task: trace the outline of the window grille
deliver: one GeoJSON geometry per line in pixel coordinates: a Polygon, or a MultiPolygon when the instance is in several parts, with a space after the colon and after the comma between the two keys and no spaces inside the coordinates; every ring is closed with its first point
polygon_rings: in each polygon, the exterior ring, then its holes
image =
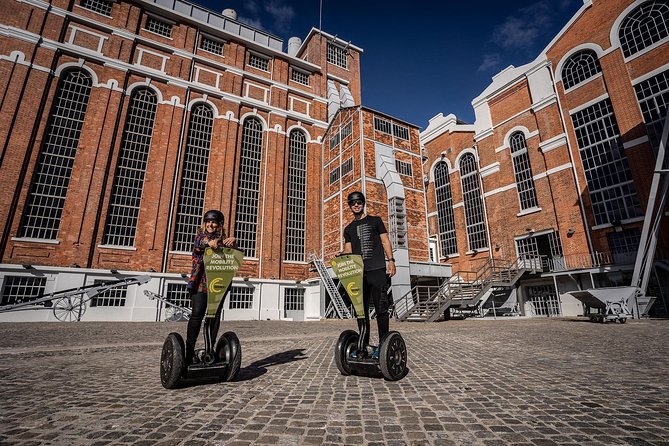
{"type": "Polygon", "coordinates": [[[269,71],[269,60],[266,58],[253,53],[249,53],[249,60],[248,65],[255,68],[259,69],[263,71],[269,71]]]}
{"type": "Polygon", "coordinates": [[[134,246],[136,230],[151,140],[157,105],[157,96],[153,91],[147,88],[141,88],[133,91],[131,98],[118,161],[103,238],[103,244],[118,246],[134,246]]]}
{"type": "Polygon", "coordinates": [[[346,69],[347,67],[347,50],[335,44],[328,42],[327,47],[327,62],[346,69]]]}
{"type": "Polygon", "coordinates": [[[517,132],[511,135],[510,140],[511,154],[512,158],[516,184],[519,197],[521,210],[529,209],[538,206],[535,187],[533,179],[526,141],[523,132],[517,132]]]}
{"type": "Polygon", "coordinates": [[[516,240],[516,245],[519,257],[521,258],[534,258],[539,256],[539,250],[537,241],[537,237],[526,237],[528,238],[520,239],[516,240]]]}
{"type": "Polygon", "coordinates": [[[413,176],[412,169],[412,165],[411,163],[399,160],[396,160],[396,168],[397,172],[401,175],[412,177],[413,176]]]}
{"type": "Polygon", "coordinates": [[[217,40],[215,40],[205,36],[202,36],[200,44],[200,48],[205,51],[218,55],[223,55],[223,50],[224,44],[217,40]]]}
{"type": "MultiPolygon", "coordinates": [[[[127,294],[127,286],[120,286],[111,288],[99,294],[90,300],[90,307],[114,307],[125,306],[127,294]]],[[[107,282],[104,280],[94,280],[95,285],[101,284],[107,282]]]]}
{"type": "Polygon", "coordinates": [[[46,277],[18,276],[5,276],[2,292],[2,297],[0,305],[13,305],[32,301],[38,299],[43,296],[46,284],[46,277]]]}
{"type": "Polygon", "coordinates": [[[304,302],[305,288],[286,288],[284,296],[284,311],[304,311],[304,302]]]}
{"type": "Polygon", "coordinates": [[[191,112],[183,165],[175,225],[173,247],[174,251],[190,251],[195,232],[200,224],[204,210],[204,203],[213,124],[213,111],[210,106],[201,103],[194,106],[191,112]]]}
{"type": "Polygon", "coordinates": [[[229,295],[229,309],[252,309],[253,307],[254,287],[244,287],[232,286],[229,295]]]}
{"type": "Polygon", "coordinates": [[[562,76],[563,86],[565,90],[579,84],[601,72],[601,67],[597,55],[593,50],[585,50],[577,52],[566,61],[562,70],[562,76]]]}
{"type": "Polygon", "coordinates": [[[239,249],[243,251],[247,257],[256,257],[256,251],[259,197],[263,132],[261,121],[254,116],[245,120],[243,124],[237,195],[236,203],[235,236],[239,249]]]}
{"type": "Polygon", "coordinates": [[[169,23],[152,16],[147,16],[146,24],[145,28],[146,30],[171,39],[173,24],[169,23]]]}
{"type": "Polygon", "coordinates": [[[631,173],[629,163],[624,152],[623,144],[609,98],[571,115],[579,147],[579,151],[583,165],[593,212],[597,225],[636,217],[643,215],[631,173]]]}
{"type": "Polygon", "coordinates": [[[340,176],[340,170],[339,166],[338,166],[331,170],[329,177],[329,184],[331,185],[335,183],[339,180],[340,176]]]}
{"type": "Polygon", "coordinates": [[[352,134],[352,121],[349,121],[346,125],[342,127],[340,133],[340,138],[342,142],[345,138],[346,138],[352,134]]]}
{"type": "Polygon", "coordinates": [[[448,256],[458,253],[454,214],[453,207],[453,201],[448,167],[445,162],[440,162],[435,166],[434,176],[436,199],[439,237],[441,256],[448,256]]]}
{"type": "Polygon", "coordinates": [[[340,140],[340,134],[341,133],[337,132],[333,134],[329,142],[329,145],[331,151],[333,149],[339,144],[340,140]]]}
{"type": "Polygon", "coordinates": [[[390,121],[374,116],[374,126],[375,130],[391,135],[391,125],[390,121]]]}
{"type": "Polygon", "coordinates": [[[639,228],[628,229],[620,232],[612,232],[607,235],[609,247],[613,257],[614,263],[618,264],[625,263],[634,263],[636,259],[636,255],[639,247],[641,235],[639,228]]]}
{"type": "Polygon", "coordinates": [[[304,85],[309,85],[309,74],[305,72],[292,68],[291,73],[291,80],[304,85]]]}
{"type": "Polygon", "coordinates": [[[473,154],[467,153],[462,158],[460,165],[461,180],[462,186],[466,226],[468,237],[469,249],[472,250],[482,249],[488,246],[486,230],[484,218],[482,197],[480,193],[479,176],[476,165],[476,161],[473,154]]]}
{"type": "Polygon", "coordinates": [[[669,70],[666,70],[640,83],[635,86],[636,96],[641,108],[649,139],[652,146],[656,153],[659,149],[660,140],[662,135],[663,126],[669,104],[669,70]]]}
{"type": "Polygon", "coordinates": [[[394,123],[393,124],[392,126],[393,130],[394,136],[401,139],[409,141],[409,129],[406,127],[398,125],[394,123]]]}
{"type": "Polygon", "coordinates": [[[666,0],[655,0],[643,3],[636,8],[625,18],[621,24],[619,32],[619,37],[622,50],[625,57],[629,57],[663,39],[669,37],[669,2],[666,0]]]}
{"type": "Polygon", "coordinates": [[[287,197],[286,230],[286,260],[293,261],[305,261],[305,230],[306,208],[306,180],[307,146],[305,133],[293,129],[290,134],[289,139],[288,172],[287,197]]]}
{"type": "Polygon", "coordinates": [[[343,177],[347,174],[353,171],[353,159],[354,158],[350,157],[342,163],[341,168],[341,176],[343,177]]]}
{"type": "Polygon", "coordinates": [[[107,16],[111,16],[113,2],[108,0],[81,0],[80,4],[82,7],[98,13],[107,16]]]}
{"type": "Polygon", "coordinates": [[[82,70],[65,72],[62,76],[52,109],[48,127],[36,167],[19,232],[20,237],[36,238],[53,240],[57,237],[72,170],[90,95],[92,80],[89,74],[82,70]]]}
{"type": "Polygon", "coordinates": [[[168,283],[167,286],[166,298],[169,302],[181,307],[187,308],[191,308],[191,297],[185,283],[168,283]]]}

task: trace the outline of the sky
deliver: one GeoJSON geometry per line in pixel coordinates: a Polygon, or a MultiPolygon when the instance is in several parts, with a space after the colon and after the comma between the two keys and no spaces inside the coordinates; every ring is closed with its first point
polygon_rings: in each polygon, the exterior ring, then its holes
{"type": "Polygon", "coordinates": [[[239,20],[284,39],[284,52],[290,37],[305,38],[312,27],[318,28],[320,22],[324,31],[365,50],[361,58],[362,105],[377,110],[425,129],[430,118],[440,113],[447,115],[452,113],[467,123],[474,123],[474,113],[471,103],[492,81],[492,76],[510,65],[519,66],[533,61],[583,4],[583,0],[473,0],[467,1],[421,0],[405,1],[352,0],[192,0],[217,12],[230,7],[237,12],[239,20]]]}

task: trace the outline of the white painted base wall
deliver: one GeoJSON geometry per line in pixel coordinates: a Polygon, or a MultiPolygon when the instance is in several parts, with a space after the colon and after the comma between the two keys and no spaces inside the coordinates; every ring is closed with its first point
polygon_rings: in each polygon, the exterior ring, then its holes
{"type": "MultiPolygon", "coordinates": [[[[122,271],[117,276],[106,270],[42,267],[36,266],[30,269],[25,269],[20,265],[0,264],[0,296],[4,293],[8,277],[42,277],[46,279],[43,296],[56,292],[93,284],[97,281],[111,281],[123,276],[149,275],[151,279],[145,284],[128,286],[125,303],[122,307],[87,307],[81,319],[83,321],[153,321],[164,320],[165,316],[164,305],[159,301],[151,299],[144,294],[144,290],[149,290],[166,298],[168,284],[178,283],[184,284],[186,279],[177,274],[169,274],[122,271]]],[[[253,301],[250,309],[229,309],[229,298],[224,302],[223,313],[223,320],[294,320],[284,317],[284,297],[286,288],[304,288],[304,320],[321,320],[321,290],[320,281],[302,282],[275,280],[251,280],[234,279],[232,286],[247,286],[253,288],[253,301]]],[[[23,307],[28,309],[17,311],[0,312],[0,322],[47,321],[58,321],[51,309],[23,307]]]]}

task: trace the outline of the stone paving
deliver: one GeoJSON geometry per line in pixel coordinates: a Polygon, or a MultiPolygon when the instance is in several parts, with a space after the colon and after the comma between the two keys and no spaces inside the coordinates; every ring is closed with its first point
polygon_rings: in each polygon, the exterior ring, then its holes
{"type": "Polygon", "coordinates": [[[669,321],[642,320],[619,324],[597,324],[579,319],[452,320],[444,323],[391,323],[391,328],[401,331],[409,349],[409,375],[398,383],[376,377],[340,376],[333,359],[334,344],[341,330],[355,327],[354,321],[290,322],[224,322],[221,329],[237,332],[244,352],[239,380],[229,383],[193,383],[177,390],[164,390],[159,380],[159,359],[162,342],[170,331],[185,332],[185,323],[0,323],[0,444],[41,445],[167,445],[252,444],[297,445],[344,444],[427,445],[669,445],[669,321]]]}

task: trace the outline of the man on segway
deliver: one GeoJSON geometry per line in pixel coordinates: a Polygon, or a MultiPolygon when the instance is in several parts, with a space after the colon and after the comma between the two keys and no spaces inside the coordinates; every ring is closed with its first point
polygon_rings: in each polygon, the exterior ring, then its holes
{"type": "MultiPolygon", "coordinates": [[[[379,339],[379,343],[389,332],[389,300],[388,295],[385,291],[388,278],[396,274],[395,261],[392,254],[392,248],[388,234],[384,224],[380,217],[365,214],[366,199],[362,192],[355,191],[349,194],[347,201],[355,219],[344,228],[344,254],[356,254],[361,255],[364,263],[363,286],[363,296],[364,318],[358,318],[359,335],[362,339],[360,345],[365,347],[361,350],[357,349],[351,352],[351,358],[362,358],[367,357],[370,334],[369,309],[369,302],[370,296],[376,312],[379,339]]],[[[371,354],[372,359],[379,359],[379,346],[371,354]]]]}

